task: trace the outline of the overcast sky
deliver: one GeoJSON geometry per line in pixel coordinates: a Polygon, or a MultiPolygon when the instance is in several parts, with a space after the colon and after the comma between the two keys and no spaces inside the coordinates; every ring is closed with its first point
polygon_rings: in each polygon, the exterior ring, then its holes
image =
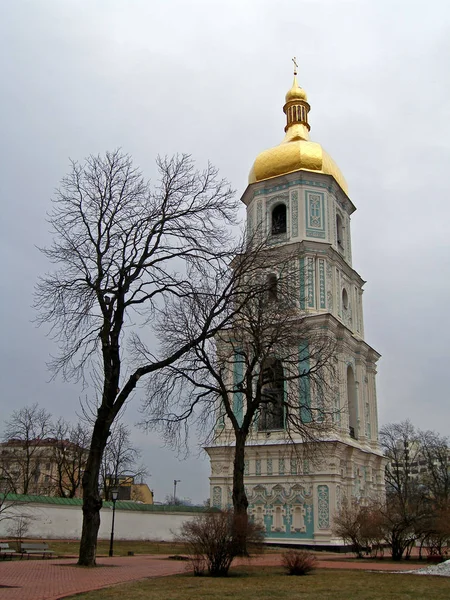
{"type": "MultiPolygon", "coordinates": [[[[283,99],[292,82],[292,56],[298,56],[300,85],[308,92],[312,140],[322,143],[339,165],[349,185],[349,196],[358,209],[352,220],[354,267],[366,281],[364,300],[366,341],[382,354],[378,378],[378,400],[380,424],[409,418],[418,426],[450,434],[449,254],[450,92],[450,5],[449,1],[381,0],[226,0],[33,0],[2,1],[0,24],[0,159],[2,287],[0,421],[4,421],[13,410],[36,401],[55,415],[76,420],[80,389],[60,381],[50,382],[45,363],[54,346],[32,323],[32,291],[37,278],[48,266],[35,247],[50,242],[45,218],[54,189],[69,168],[69,158],[78,159],[122,146],[150,178],[155,173],[154,158],[158,154],[191,153],[200,167],[210,160],[241,195],[247,184],[247,175],[258,152],[283,140],[283,99]]],[[[134,430],[134,440],[143,450],[157,501],[172,491],[173,478],[180,479],[179,494],[200,502],[209,496],[208,460],[194,456],[182,463],[153,436],[134,430]]],[[[138,398],[134,399],[124,418],[131,424],[137,420],[138,398]]]]}

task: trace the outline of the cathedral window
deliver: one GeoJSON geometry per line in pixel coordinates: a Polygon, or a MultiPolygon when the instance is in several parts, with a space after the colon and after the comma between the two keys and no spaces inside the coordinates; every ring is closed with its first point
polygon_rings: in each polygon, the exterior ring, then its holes
{"type": "Polygon", "coordinates": [[[336,225],[337,241],[337,245],[339,249],[343,250],[344,246],[343,245],[343,239],[344,235],[342,217],[338,214],[336,214],[336,225]]]}
{"type": "Polygon", "coordinates": [[[271,273],[267,275],[266,283],[267,287],[267,297],[269,301],[275,301],[277,300],[278,290],[277,288],[278,282],[276,274],[272,273],[271,273]]]}
{"type": "Polygon", "coordinates": [[[357,439],[358,435],[357,426],[357,404],[356,385],[353,368],[349,365],[347,369],[347,394],[348,404],[349,426],[349,434],[351,438],[357,439]]]}
{"type": "Polygon", "coordinates": [[[345,288],[342,291],[342,303],[344,310],[347,310],[348,308],[348,294],[345,288]]]}
{"type": "Polygon", "coordinates": [[[277,204],[273,209],[271,215],[271,235],[277,235],[286,233],[287,229],[287,210],[285,204],[277,204]]]}
{"type": "Polygon", "coordinates": [[[258,427],[260,431],[266,431],[279,430],[284,428],[284,380],[283,369],[281,361],[273,359],[268,361],[263,365],[261,374],[262,380],[262,399],[258,427]]]}

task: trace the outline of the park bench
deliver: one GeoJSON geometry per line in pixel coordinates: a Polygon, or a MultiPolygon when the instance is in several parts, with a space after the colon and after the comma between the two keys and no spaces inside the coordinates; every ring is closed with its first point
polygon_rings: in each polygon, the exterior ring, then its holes
{"type": "Polygon", "coordinates": [[[9,543],[0,542],[0,556],[5,560],[8,556],[8,558],[12,558],[16,553],[15,549],[10,548],[9,543]]]}
{"type": "Polygon", "coordinates": [[[41,554],[44,559],[46,555],[47,556],[51,556],[55,553],[51,550],[50,550],[47,543],[20,543],[20,550],[22,557],[27,554],[28,560],[31,555],[41,554]]]}

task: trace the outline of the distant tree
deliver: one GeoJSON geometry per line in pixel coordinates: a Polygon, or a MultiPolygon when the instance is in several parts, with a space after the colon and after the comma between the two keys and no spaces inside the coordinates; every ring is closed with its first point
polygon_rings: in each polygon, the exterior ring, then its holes
{"type": "Polygon", "coordinates": [[[196,170],[190,156],[158,159],[159,180],[153,190],[129,157],[116,150],[103,156],[90,156],[82,165],[75,162],[56,193],[49,220],[54,236],[52,245],[42,251],[56,267],[41,279],[36,289],[36,307],[38,311],[38,323],[50,325],[52,334],[59,345],[60,352],[50,365],[55,374],[60,372],[67,379],[78,379],[90,374],[93,366],[97,368],[100,393],[88,458],[83,477],[83,524],[78,565],[95,566],[97,541],[102,501],[99,491],[99,478],[103,455],[114,421],[142,377],[170,364],[203,340],[214,335],[230,311],[229,298],[233,288],[222,284],[223,294],[207,313],[197,314],[195,335],[163,354],[151,353],[138,363],[127,362],[127,348],[140,344],[137,328],[140,324],[153,325],[162,306],[174,297],[194,297],[201,293],[206,280],[216,278],[214,272],[224,271],[230,255],[230,234],[228,226],[234,222],[237,204],[226,181],[218,179],[217,172],[211,165],[201,172],[196,170]]]}
{"type": "Polygon", "coordinates": [[[131,441],[131,433],[129,428],[124,423],[116,422],[111,429],[111,434],[109,438],[103,455],[100,476],[100,482],[103,492],[105,500],[111,500],[111,490],[118,485],[121,476],[127,476],[131,478],[143,477],[149,474],[145,466],[138,464],[141,454],[139,449],[134,446],[131,441]]]}
{"type": "Polygon", "coordinates": [[[165,498],[164,504],[171,506],[193,506],[192,500],[189,498],[181,498],[177,496],[175,499],[173,495],[166,495],[165,498]]]}
{"type": "Polygon", "coordinates": [[[1,448],[0,465],[0,478],[7,481],[10,491],[19,494],[39,493],[38,486],[42,464],[45,458],[42,452],[41,441],[50,435],[52,426],[50,413],[36,404],[24,407],[13,412],[11,416],[5,423],[3,438],[4,443],[1,448]]]}
{"type": "Polygon", "coordinates": [[[399,423],[387,424],[380,429],[379,436],[380,444],[388,461],[385,472],[387,492],[388,496],[394,495],[401,504],[407,504],[411,488],[415,486],[412,474],[412,463],[417,463],[420,455],[420,446],[418,433],[416,429],[410,421],[408,420],[399,423]]]}
{"type": "Polygon", "coordinates": [[[447,438],[430,431],[424,432],[416,429],[409,420],[399,423],[385,425],[380,431],[380,444],[388,460],[386,468],[386,506],[382,509],[385,537],[390,545],[393,558],[399,561],[405,553],[408,557],[416,540],[422,540],[422,544],[434,536],[440,537],[437,531],[442,529],[437,523],[436,514],[446,514],[448,507],[450,477],[447,470],[449,457],[447,438]]]}
{"type": "Polygon", "coordinates": [[[445,511],[450,507],[450,447],[449,438],[441,435],[433,431],[418,431],[418,440],[420,445],[419,466],[420,470],[419,477],[420,484],[424,486],[435,507],[445,511]]]}
{"type": "Polygon", "coordinates": [[[90,429],[82,423],[72,425],[60,417],[53,427],[52,432],[52,436],[54,439],[52,459],[56,469],[53,482],[56,495],[70,498],[75,497],[81,486],[82,477],[86,464],[91,433],[90,429]]]}

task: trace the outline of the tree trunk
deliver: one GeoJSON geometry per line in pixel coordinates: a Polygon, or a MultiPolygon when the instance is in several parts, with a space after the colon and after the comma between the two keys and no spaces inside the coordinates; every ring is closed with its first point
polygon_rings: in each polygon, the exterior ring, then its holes
{"type": "Polygon", "coordinates": [[[234,515],[234,531],[233,533],[238,555],[244,556],[248,556],[247,545],[247,536],[248,514],[247,516],[248,501],[245,490],[244,480],[245,460],[245,453],[246,435],[241,431],[236,432],[236,441],[233,474],[233,489],[232,496],[234,515]]]}
{"type": "Polygon", "coordinates": [[[248,500],[245,491],[244,480],[245,458],[245,451],[246,435],[240,431],[236,433],[236,441],[233,474],[233,488],[232,497],[234,512],[240,515],[247,514],[248,500]]]}
{"type": "Polygon", "coordinates": [[[96,560],[97,538],[100,525],[100,512],[102,505],[102,501],[99,490],[99,476],[102,457],[109,433],[109,426],[104,419],[98,417],[94,427],[88,458],[85,471],[83,475],[83,519],[82,534],[80,544],[78,566],[96,566],[96,560]]]}

